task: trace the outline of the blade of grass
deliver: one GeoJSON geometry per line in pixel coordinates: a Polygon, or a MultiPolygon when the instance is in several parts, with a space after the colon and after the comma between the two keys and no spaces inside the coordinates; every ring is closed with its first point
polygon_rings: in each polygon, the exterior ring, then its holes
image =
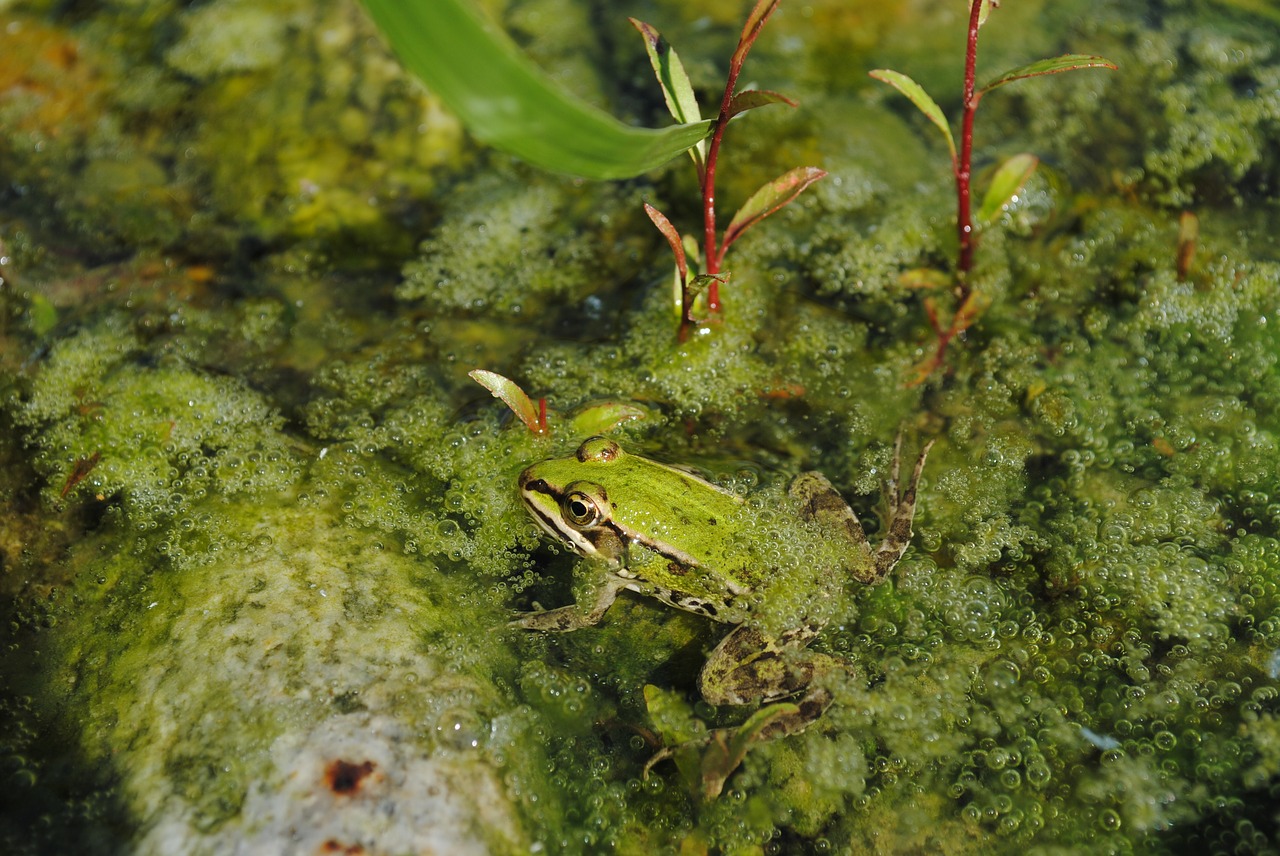
{"type": "Polygon", "coordinates": [[[468,0],[362,0],[368,12],[402,62],[454,111],[477,139],[545,169],[593,179],[614,179],[640,175],[680,155],[707,136],[711,122],[696,122],[659,129],[632,127],[571,95],[535,66],[496,25],[479,13],[468,0]]]}

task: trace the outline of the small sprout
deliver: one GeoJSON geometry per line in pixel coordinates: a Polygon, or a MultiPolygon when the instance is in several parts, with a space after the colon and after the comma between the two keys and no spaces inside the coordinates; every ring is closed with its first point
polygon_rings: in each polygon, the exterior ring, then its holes
{"type": "MultiPolygon", "coordinates": [[[[701,187],[703,218],[703,236],[701,256],[705,269],[700,272],[701,280],[690,271],[688,259],[700,256],[686,249],[687,240],[657,210],[646,204],[647,213],[672,246],[677,268],[675,282],[679,305],[678,337],[682,342],[700,322],[694,315],[694,302],[700,293],[690,286],[700,281],[706,285],[705,306],[712,315],[720,310],[719,285],[724,281],[722,268],[727,248],[751,226],[791,202],[811,184],[827,174],[816,167],[795,168],[757,191],[739,210],[721,237],[717,237],[715,202],[715,178],[724,132],[730,120],[746,111],[771,104],[795,106],[795,102],[780,93],[764,90],[736,90],[736,84],[750,49],[781,0],[758,0],[747,18],[731,61],[721,104],[708,139],[691,150],[701,187]]],[[[702,115],[686,73],[677,55],[652,25],[629,19],[645,40],[645,46],[669,111],[679,122],[697,122],[702,115]]]]}
{"type": "Polygon", "coordinates": [[[501,399],[533,434],[545,434],[549,432],[547,417],[546,398],[540,398],[536,407],[526,393],[514,381],[491,371],[477,369],[469,372],[469,376],[492,393],[494,397],[501,399]]]}
{"type": "Polygon", "coordinates": [[[638,404],[631,402],[606,401],[585,406],[570,419],[570,428],[575,436],[589,436],[609,433],[624,423],[646,419],[650,414],[648,409],[638,404]]]}
{"type": "Polygon", "coordinates": [[[91,456],[77,458],[60,492],[60,498],[65,498],[75,486],[85,479],[89,474],[99,463],[101,459],[101,451],[95,451],[91,456]]]}
{"type": "Polygon", "coordinates": [[[1176,261],[1177,280],[1184,283],[1188,277],[1193,263],[1199,236],[1199,224],[1198,217],[1190,211],[1183,211],[1179,218],[1178,242],[1176,261]]]}

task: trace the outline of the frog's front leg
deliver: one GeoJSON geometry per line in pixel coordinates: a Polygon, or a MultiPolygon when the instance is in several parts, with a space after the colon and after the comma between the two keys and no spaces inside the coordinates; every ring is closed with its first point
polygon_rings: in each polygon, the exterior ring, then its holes
{"type": "Polygon", "coordinates": [[[927,442],[921,451],[905,489],[900,490],[899,479],[902,437],[900,433],[896,440],[889,478],[885,485],[885,500],[888,507],[888,522],[885,535],[877,549],[873,550],[856,514],[825,476],[818,472],[803,473],[794,480],[790,489],[790,495],[801,504],[803,514],[821,525],[824,529],[837,533],[849,543],[850,555],[847,567],[852,576],[864,584],[873,585],[884,580],[902,557],[911,541],[918,482],[934,440],[927,442]]]}
{"type": "Polygon", "coordinates": [[[803,627],[773,639],[756,628],[742,625],[730,632],[710,654],[700,673],[700,690],[705,700],[712,705],[748,705],[774,701],[803,693],[795,702],[797,711],[777,717],[757,735],[762,740],[798,733],[821,716],[832,702],[831,694],[817,678],[838,671],[850,671],[849,664],[833,656],[807,652],[803,650],[817,634],[817,627],[803,627]]]}
{"type": "Polygon", "coordinates": [[[598,624],[600,620],[617,598],[619,592],[628,586],[632,581],[610,573],[596,588],[591,606],[585,610],[577,603],[563,607],[526,613],[511,621],[508,626],[518,627],[529,630],[556,632],[567,632],[598,624]]]}

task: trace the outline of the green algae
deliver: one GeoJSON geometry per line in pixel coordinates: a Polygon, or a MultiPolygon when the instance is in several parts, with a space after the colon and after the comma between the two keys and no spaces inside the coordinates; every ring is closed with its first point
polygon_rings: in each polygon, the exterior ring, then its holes
{"type": "MultiPolygon", "coordinates": [[[[1272,208],[1269,101],[1248,94],[1272,78],[1271,30],[1217,29],[1177,3],[1155,25],[1120,7],[1025,10],[1036,56],[1056,37],[1120,60],[1122,73],[1023,87],[983,108],[979,139],[1040,152],[1055,163],[1030,196],[983,236],[976,279],[993,304],[951,356],[946,380],[905,385],[933,344],[916,297],[897,288],[896,272],[950,257],[946,164],[883,103],[850,104],[863,83],[821,64],[854,42],[916,73],[904,45],[942,43],[946,23],[901,33],[889,10],[852,34],[817,25],[857,14],[840,3],[778,17],[789,39],[760,41],[761,78],[814,94],[819,110],[733,128],[745,149],[730,196],[799,151],[828,153],[833,179],[736,247],[723,320],[685,344],[675,342],[666,253],[637,210],[648,197],[676,215],[689,178],[678,171],[624,187],[577,187],[457,148],[433,149],[407,129],[436,108],[405,88],[386,59],[326,63],[331,94],[302,107],[280,93],[352,45],[365,24],[344,4],[265,11],[226,0],[182,10],[154,4],[172,25],[147,54],[113,56],[102,36],[131,3],[74,21],[87,66],[105,80],[150,72],[71,111],[131,109],[132,122],[70,125],[60,140],[47,132],[58,101],[7,100],[3,153],[37,198],[5,211],[4,343],[0,350],[0,563],[7,595],[2,742],[8,784],[42,821],[5,812],[4,841],[10,852],[222,851],[246,842],[269,847],[282,823],[410,851],[421,829],[445,829],[454,847],[547,852],[728,852],[1274,852],[1280,765],[1279,344],[1275,318],[1280,272],[1256,211],[1272,208]],[[524,518],[511,486],[527,463],[574,449],[570,413],[608,400],[643,402],[645,416],[613,431],[626,448],[700,466],[760,505],[800,469],[820,468],[838,484],[872,531],[894,433],[940,437],[923,480],[914,545],[888,585],[840,592],[819,648],[853,662],[857,674],[832,678],[835,706],[806,733],[752,749],[720,800],[699,804],[667,763],[643,775],[658,714],[694,729],[739,723],[749,711],[713,710],[696,697],[696,671],[725,628],[626,596],[598,627],[554,638],[504,628],[512,611],[570,602],[587,575],[524,518]],[[147,273],[148,263],[82,270],[47,248],[64,223],[83,223],[79,259],[125,245],[177,247],[209,223],[276,245],[263,262],[194,236],[216,274],[147,273]],[[551,437],[532,437],[465,374],[476,366],[500,371],[551,404],[551,437]],[[325,764],[374,762],[373,791],[409,819],[395,828],[325,790],[325,764]],[[184,127],[193,162],[178,171],[160,148],[140,147],[147,110],[166,117],[185,92],[208,122],[184,127]],[[406,276],[352,280],[322,245],[351,246],[384,227],[399,237],[370,243],[380,267],[406,276]],[[409,229],[384,206],[358,206],[372,176],[439,219],[409,229]],[[176,175],[213,207],[188,221],[192,196],[142,197],[122,220],[101,216],[135,187],[173,188],[176,175]],[[1193,201],[1203,229],[1189,275],[1176,269],[1178,205],[1193,201]],[[92,171],[97,199],[56,174],[88,150],[107,154],[92,171]],[[259,40],[250,56],[200,24],[215,12],[259,40]],[[275,71],[268,60],[291,38],[314,46],[296,69],[275,71]],[[309,209],[288,187],[312,175],[327,176],[309,209]],[[51,147],[38,154],[14,142],[35,127],[51,147]]],[[[713,84],[717,40],[733,39],[734,14],[661,3],[693,76],[713,84]],[[702,40],[677,33],[705,12],[723,29],[702,40]]],[[[512,12],[518,25],[539,31],[556,5],[528,2],[512,12]]],[[[805,592],[779,590],[763,601],[770,617],[794,613],[805,592]]]]}

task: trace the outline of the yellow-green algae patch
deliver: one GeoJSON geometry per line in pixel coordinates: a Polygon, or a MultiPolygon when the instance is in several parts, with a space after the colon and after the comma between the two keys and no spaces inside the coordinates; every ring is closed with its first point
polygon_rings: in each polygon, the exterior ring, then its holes
{"type": "Polygon", "coordinates": [[[291,497],[280,502],[257,496],[252,502],[203,502],[191,511],[200,522],[194,537],[218,541],[217,555],[175,568],[154,548],[160,537],[141,539],[130,552],[103,555],[101,538],[89,541],[71,557],[78,570],[73,606],[61,612],[66,629],[58,648],[51,703],[76,712],[85,759],[115,765],[122,797],[138,830],[133,853],[217,853],[243,849],[321,848],[330,841],[353,847],[370,841],[394,851],[507,852],[524,849],[525,832],[493,755],[503,750],[514,726],[464,639],[473,623],[500,625],[502,616],[469,602],[426,560],[388,549],[376,538],[342,525],[337,504],[291,497]]]}

